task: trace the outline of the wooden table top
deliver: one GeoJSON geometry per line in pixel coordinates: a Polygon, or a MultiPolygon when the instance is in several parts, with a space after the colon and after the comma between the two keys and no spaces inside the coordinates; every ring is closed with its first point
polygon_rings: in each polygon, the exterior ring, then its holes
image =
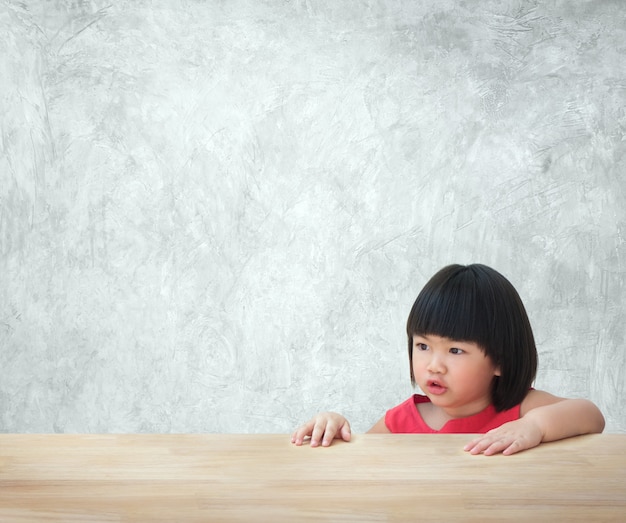
{"type": "Polygon", "coordinates": [[[294,447],[288,435],[46,435],[0,434],[0,521],[150,522],[309,521],[399,521],[626,521],[626,435],[588,435],[543,445],[512,456],[472,456],[462,450],[470,435],[354,435],[351,443],[337,441],[329,448],[294,447]]]}

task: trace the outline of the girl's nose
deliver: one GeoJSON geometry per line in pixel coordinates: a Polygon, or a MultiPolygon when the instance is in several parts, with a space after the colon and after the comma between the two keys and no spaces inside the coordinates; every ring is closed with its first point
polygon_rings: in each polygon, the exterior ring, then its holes
{"type": "Polygon", "coordinates": [[[431,357],[429,361],[427,366],[427,370],[432,373],[441,373],[445,372],[445,365],[441,357],[435,355],[431,357]]]}

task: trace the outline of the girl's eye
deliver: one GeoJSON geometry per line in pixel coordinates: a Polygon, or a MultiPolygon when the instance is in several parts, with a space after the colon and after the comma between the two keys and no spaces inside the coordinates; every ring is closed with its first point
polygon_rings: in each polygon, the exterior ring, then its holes
{"type": "Polygon", "coordinates": [[[417,350],[422,351],[424,351],[428,349],[428,346],[425,344],[421,343],[417,343],[416,346],[417,350]]]}
{"type": "Polygon", "coordinates": [[[451,348],[450,351],[450,353],[455,354],[462,354],[464,351],[462,349],[456,348],[451,348]]]}

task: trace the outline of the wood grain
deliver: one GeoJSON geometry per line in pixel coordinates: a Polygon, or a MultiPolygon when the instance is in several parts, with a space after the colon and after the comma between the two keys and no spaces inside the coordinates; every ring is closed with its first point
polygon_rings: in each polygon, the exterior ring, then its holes
{"type": "Polygon", "coordinates": [[[472,456],[462,451],[468,435],[356,435],[350,443],[336,442],[329,448],[294,447],[286,435],[44,435],[0,434],[0,521],[130,521],[456,521],[623,521],[626,514],[626,435],[597,435],[580,437],[549,444],[512,456],[472,456]]]}

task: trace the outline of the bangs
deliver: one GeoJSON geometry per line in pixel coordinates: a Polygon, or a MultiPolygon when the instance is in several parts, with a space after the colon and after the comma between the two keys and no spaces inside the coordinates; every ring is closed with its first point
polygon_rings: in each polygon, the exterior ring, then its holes
{"type": "Polygon", "coordinates": [[[415,335],[435,335],[455,340],[473,342],[485,349],[489,346],[490,333],[493,333],[493,315],[490,311],[493,298],[489,299],[489,292],[485,292],[485,288],[478,285],[476,277],[466,270],[455,271],[451,274],[443,274],[441,278],[430,282],[422,291],[414,304],[407,322],[407,334],[411,337],[415,335]]]}

